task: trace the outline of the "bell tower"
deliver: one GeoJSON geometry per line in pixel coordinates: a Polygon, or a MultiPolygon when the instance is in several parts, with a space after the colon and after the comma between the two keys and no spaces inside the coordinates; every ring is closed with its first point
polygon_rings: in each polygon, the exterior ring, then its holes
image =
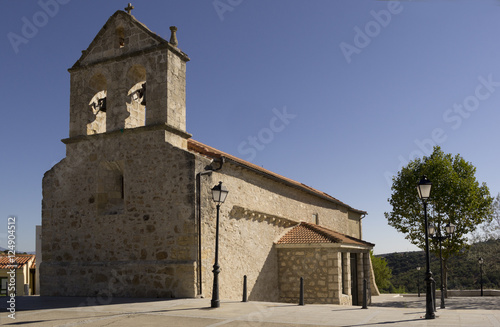
{"type": "Polygon", "coordinates": [[[82,51],[81,57],[69,70],[71,76],[70,113],[70,139],[90,135],[108,133],[138,128],[166,129],[166,141],[183,148],[190,135],[186,133],[185,95],[186,85],[186,63],[190,58],[179,49],[176,34],[177,28],[172,25],[170,42],[165,40],[151,31],[130,13],[133,8],[130,4],[124,11],[118,11],[111,16],[86,50],[82,51]]]}
{"type": "Polygon", "coordinates": [[[45,173],[42,182],[42,252],[44,260],[39,267],[41,295],[147,297],[196,297],[196,247],[194,191],[195,187],[195,155],[186,149],[190,134],[186,133],[185,95],[186,85],[186,62],[190,60],[178,47],[175,27],[170,28],[171,34],[169,42],[155,34],[131,15],[133,7],[129,4],[125,11],[118,11],[111,16],[79,59],[70,69],[70,137],[62,140],[66,147],[66,156],[45,173]]]}

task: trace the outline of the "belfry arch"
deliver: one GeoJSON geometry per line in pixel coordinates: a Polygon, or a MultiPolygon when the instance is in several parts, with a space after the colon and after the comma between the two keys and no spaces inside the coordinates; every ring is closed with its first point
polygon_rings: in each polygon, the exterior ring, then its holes
{"type": "Polygon", "coordinates": [[[147,96],[146,85],[146,69],[141,65],[133,65],[128,71],[126,75],[127,87],[128,87],[126,104],[129,115],[125,121],[125,128],[132,128],[145,126],[146,114],[146,100],[147,96]]]}
{"type": "Polygon", "coordinates": [[[89,122],[87,125],[87,135],[97,134],[106,132],[106,120],[107,98],[107,81],[105,77],[102,73],[95,73],[89,81],[87,90],[90,97],[88,104],[88,110],[90,117],[89,122]]]}

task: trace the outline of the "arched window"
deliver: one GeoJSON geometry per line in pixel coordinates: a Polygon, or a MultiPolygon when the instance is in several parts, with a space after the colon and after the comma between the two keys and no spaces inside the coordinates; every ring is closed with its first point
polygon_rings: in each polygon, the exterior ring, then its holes
{"type": "Polygon", "coordinates": [[[125,128],[132,128],[145,126],[146,110],[147,89],[146,86],[146,71],[144,67],[140,65],[133,65],[127,73],[127,81],[130,87],[127,94],[128,98],[127,105],[127,110],[129,113],[129,117],[125,121],[125,128]]]}
{"type": "Polygon", "coordinates": [[[91,94],[93,94],[88,104],[91,118],[89,123],[87,125],[87,135],[102,133],[106,132],[106,111],[107,105],[106,101],[107,97],[107,83],[106,79],[103,74],[98,73],[91,78],[89,82],[89,86],[91,94]]]}

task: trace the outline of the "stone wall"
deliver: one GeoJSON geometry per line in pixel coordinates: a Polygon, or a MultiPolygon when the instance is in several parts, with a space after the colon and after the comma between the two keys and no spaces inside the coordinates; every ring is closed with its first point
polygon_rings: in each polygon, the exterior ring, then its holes
{"type": "Polygon", "coordinates": [[[279,275],[279,291],[280,293],[279,302],[298,303],[299,299],[299,285],[300,277],[304,277],[304,299],[305,303],[336,304],[340,304],[341,283],[339,278],[340,266],[339,253],[331,248],[319,247],[305,247],[301,248],[278,248],[279,275]]]}
{"type": "MultiPolygon", "coordinates": [[[[348,219],[349,214],[347,208],[276,181],[242,167],[226,162],[220,170],[203,178],[201,190],[202,264],[203,296],[210,297],[212,293],[215,234],[215,221],[216,209],[209,190],[221,180],[230,192],[225,203],[221,205],[220,248],[219,254],[221,270],[219,275],[220,297],[225,299],[240,300],[242,295],[242,282],[244,274],[248,276],[248,292],[250,300],[271,301],[279,301],[278,252],[274,244],[289,228],[302,221],[315,223],[313,214],[318,214],[321,225],[355,237],[359,236],[360,224],[359,219],[348,219]]],[[[351,217],[356,216],[352,212],[351,217]]]]}
{"type": "MultiPolygon", "coordinates": [[[[294,245],[278,245],[279,283],[279,302],[298,303],[299,299],[299,285],[300,277],[304,277],[304,303],[322,303],[346,305],[362,305],[363,287],[363,278],[367,277],[370,284],[370,277],[365,274],[370,268],[370,262],[366,260],[365,253],[355,249],[345,250],[334,244],[324,244],[294,245]],[[353,303],[353,298],[351,282],[354,277],[357,281],[358,285],[357,303],[353,303]],[[357,276],[351,276],[351,256],[356,253],[357,276]]],[[[371,296],[368,292],[368,304],[371,303],[371,296]]]]}
{"type": "Polygon", "coordinates": [[[44,175],[43,183],[42,220],[43,259],[40,278],[42,295],[91,296],[106,292],[114,296],[167,297],[196,297],[196,274],[197,236],[195,228],[194,195],[194,158],[192,154],[164,142],[164,131],[145,128],[67,140],[67,156],[44,175]],[[115,183],[106,187],[108,180],[99,175],[103,165],[114,167],[123,178],[122,189],[112,196],[116,199],[123,195],[121,209],[99,210],[101,203],[106,195],[103,190],[116,187],[115,183]]]}

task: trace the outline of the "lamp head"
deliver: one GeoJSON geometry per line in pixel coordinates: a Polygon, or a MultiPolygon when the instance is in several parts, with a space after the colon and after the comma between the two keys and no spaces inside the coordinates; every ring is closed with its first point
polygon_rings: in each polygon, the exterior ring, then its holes
{"type": "Polygon", "coordinates": [[[436,230],[436,229],[434,225],[435,224],[429,223],[428,228],[428,233],[431,237],[432,236],[435,234],[436,230]]]}
{"type": "Polygon", "coordinates": [[[429,198],[432,185],[431,181],[424,175],[420,180],[417,187],[419,198],[423,200],[427,200],[429,198]]]}
{"type": "Polygon", "coordinates": [[[453,234],[456,228],[457,227],[453,224],[448,224],[445,226],[446,232],[446,233],[450,235],[453,234]]]}
{"type": "Polygon", "coordinates": [[[223,185],[222,186],[222,182],[219,182],[219,184],[213,187],[212,190],[212,196],[214,201],[219,204],[220,203],[224,203],[228,193],[228,189],[223,185]]]}

